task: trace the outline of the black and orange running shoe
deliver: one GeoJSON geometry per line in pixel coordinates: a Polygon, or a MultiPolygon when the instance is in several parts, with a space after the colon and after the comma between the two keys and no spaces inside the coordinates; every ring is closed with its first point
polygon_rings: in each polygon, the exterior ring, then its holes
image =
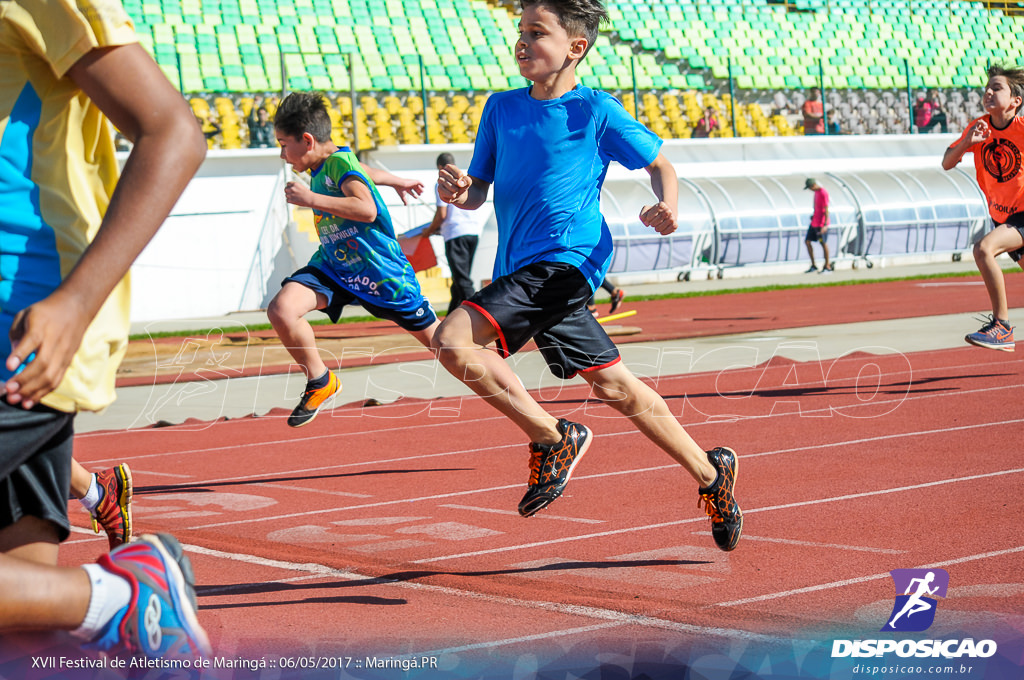
{"type": "Polygon", "coordinates": [[[625,292],[620,288],[616,288],[614,292],[611,295],[611,306],[609,314],[615,314],[620,307],[625,297],[625,292]]]}
{"type": "Polygon", "coordinates": [[[719,447],[706,452],[709,460],[715,468],[718,474],[717,478],[711,486],[699,489],[698,507],[703,506],[712,523],[712,536],[717,546],[724,551],[731,551],[736,547],[742,531],[743,515],[733,495],[737,474],[738,464],[735,452],[727,447],[719,447]]]}
{"type": "Polygon", "coordinates": [[[120,464],[114,467],[96,473],[96,481],[104,493],[92,514],[92,529],[98,534],[101,527],[107,535],[110,550],[131,541],[133,527],[131,502],[133,491],[131,472],[127,464],[120,464]]]}
{"type": "Polygon", "coordinates": [[[551,445],[531,443],[529,488],[519,504],[518,511],[524,517],[529,517],[546,507],[562,494],[576,465],[590,446],[593,435],[588,428],[580,424],[563,419],[558,419],[557,428],[562,435],[561,441],[551,445]]]}
{"type": "Polygon", "coordinates": [[[292,412],[287,422],[290,427],[300,427],[312,422],[321,408],[337,393],[341,390],[341,381],[333,372],[328,371],[328,383],[320,388],[312,387],[308,381],[299,403],[292,412]]]}

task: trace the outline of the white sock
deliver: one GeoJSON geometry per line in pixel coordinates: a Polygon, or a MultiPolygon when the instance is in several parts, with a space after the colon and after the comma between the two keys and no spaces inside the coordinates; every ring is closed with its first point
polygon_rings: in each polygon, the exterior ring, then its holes
{"type": "Polygon", "coordinates": [[[87,613],[80,627],[71,632],[74,636],[87,640],[93,640],[119,610],[128,605],[131,595],[131,586],[127,580],[104,569],[98,564],[92,563],[81,566],[89,575],[92,588],[87,613]]]}
{"type": "Polygon", "coordinates": [[[91,479],[89,490],[83,498],[79,499],[80,503],[91,513],[94,512],[98,504],[102,499],[103,490],[97,483],[97,475],[93,472],[91,479]]]}

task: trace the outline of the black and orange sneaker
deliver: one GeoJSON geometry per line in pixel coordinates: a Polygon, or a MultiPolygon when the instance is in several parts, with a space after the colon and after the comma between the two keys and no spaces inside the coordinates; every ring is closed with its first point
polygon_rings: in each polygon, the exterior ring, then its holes
{"type": "Polygon", "coordinates": [[[717,546],[724,551],[731,551],[736,547],[742,531],[743,519],[742,513],[733,495],[737,474],[738,464],[735,452],[727,447],[719,447],[706,452],[709,460],[715,468],[718,474],[717,478],[711,486],[699,489],[698,507],[703,506],[712,523],[712,536],[717,546]]]}
{"type": "Polygon", "coordinates": [[[519,504],[518,511],[524,517],[529,517],[546,507],[562,494],[575,467],[589,447],[593,436],[591,431],[583,425],[563,419],[558,419],[557,428],[562,435],[561,441],[553,445],[529,444],[531,450],[529,488],[519,504]]]}
{"type": "Polygon", "coordinates": [[[620,307],[625,297],[625,291],[617,287],[611,296],[611,306],[609,314],[615,314],[620,307]]]}
{"type": "Polygon", "coordinates": [[[294,409],[288,419],[287,424],[292,427],[300,427],[312,422],[321,408],[337,393],[341,390],[341,381],[333,372],[328,371],[328,383],[320,388],[312,387],[308,381],[299,403],[294,409]]]}
{"type": "Polygon", "coordinates": [[[101,527],[107,535],[110,551],[130,541],[133,529],[131,504],[133,491],[131,473],[127,464],[120,464],[114,467],[96,473],[96,480],[103,492],[103,496],[92,513],[92,529],[98,534],[101,527]]]}

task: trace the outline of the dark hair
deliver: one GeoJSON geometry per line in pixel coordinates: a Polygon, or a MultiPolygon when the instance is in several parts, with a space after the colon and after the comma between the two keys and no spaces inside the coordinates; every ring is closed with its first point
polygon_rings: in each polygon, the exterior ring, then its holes
{"type": "Polygon", "coordinates": [[[1024,107],[1024,69],[1014,68],[1007,68],[999,64],[992,64],[989,68],[987,72],[989,80],[997,76],[1001,76],[1005,77],[1010,88],[1011,96],[1022,97],[1022,106],[1018,107],[1016,113],[1020,113],[1022,107],[1024,107]]]}
{"type": "Polygon", "coordinates": [[[436,165],[440,168],[450,164],[454,164],[455,162],[453,155],[446,152],[439,155],[436,160],[436,165]]]}
{"type": "Polygon", "coordinates": [[[332,126],[323,95],[318,92],[293,92],[284,99],[277,108],[274,118],[274,125],[276,129],[285,134],[297,138],[308,132],[318,142],[326,142],[331,140],[332,126]]]}
{"type": "Polygon", "coordinates": [[[608,21],[608,12],[599,0],[520,0],[521,9],[536,5],[543,5],[554,13],[570,38],[583,37],[589,42],[583,57],[596,42],[601,23],[608,21]]]}

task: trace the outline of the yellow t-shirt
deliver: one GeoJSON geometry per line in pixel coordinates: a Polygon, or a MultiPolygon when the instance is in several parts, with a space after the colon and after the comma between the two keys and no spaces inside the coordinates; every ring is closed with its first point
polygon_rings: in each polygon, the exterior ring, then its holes
{"type": "Polygon", "coordinates": [[[1024,211],[1024,173],[1022,169],[1022,152],[1024,148],[1024,118],[1018,116],[1003,130],[996,129],[992,122],[989,114],[970,122],[954,146],[969,135],[977,121],[985,121],[991,133],[987,140],[973,145],[966,151],[974,153],[977,181],[988,202],[990,215],[996,224],[1004,224],[1009,216],[1024,211]]]}
{"type": "MultiPolygon", "coordinates": [[[[131,19],[117,0],[4,0],[0,1],[0,381],[11,375],[2,365],[10,352],[9,331],[15,313],[48,296],[67,276],[97,232],[115,186],[118,174],[111,127],[99,110],[67,76],[68,70],[94,48],[137,42],[131,19]]],[[[88,329],[60,386],[41,401],[48,406],[67,412],[102,409],[113,401],[115,373],[125,350],[129,325],[129,293],[127,276],[116,287],[88,329]]]]}

